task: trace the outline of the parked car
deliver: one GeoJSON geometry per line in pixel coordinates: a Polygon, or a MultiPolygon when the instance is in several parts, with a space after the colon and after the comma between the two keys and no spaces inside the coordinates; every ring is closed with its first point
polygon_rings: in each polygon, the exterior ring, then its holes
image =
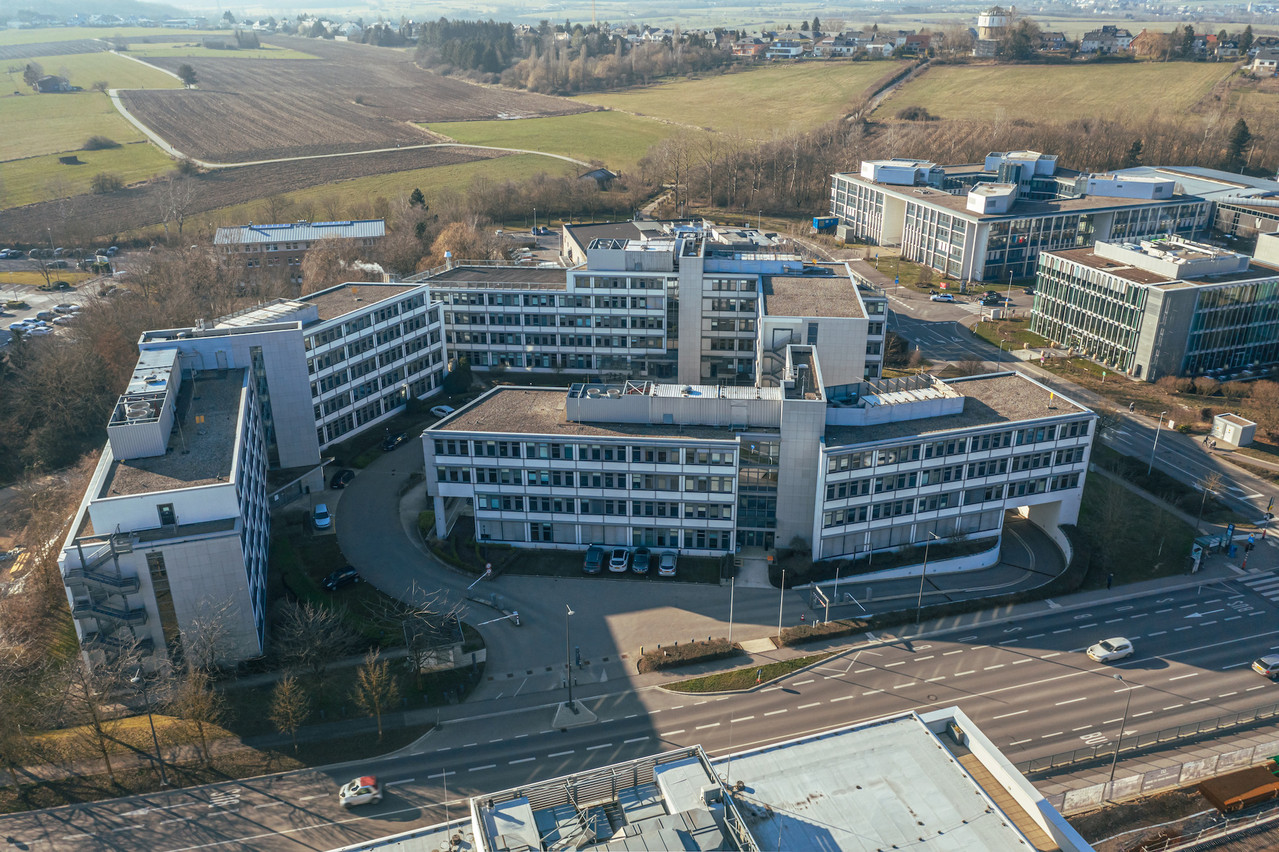
{"type": "Polygon", "coordinates": [[[388,435],[383,439],[382,446],[383,451],[389,452],[396,448],[407,439],[407,433],[397,433],[399,434],[388,435]]]}
{"type": "Polygon", "coordinates": [[[72,324],[75,320],[76,315],[72,314],[73,315],[58,315],[52,322],[52,324],[62,326],[72,324]]]}
{"type": "Polygon", "coordinates": [[[329,591],[335,591],[346,586],[360,582],[361,578],[357,570],[352,566],[348,565],[343,568],[332,572],[322,581],[323,588],[329,591]]]}
{"type": "Polygon", "coordinates": [[[615,573],[623,573],[627,571],[630,566],[630,552],[624,548],[614,548],[611,552],[609,560],[609,571],[615,573]]]}
{"type": "Polygon", "coordinates": [[[1089,658],[1097,662],[1114,662],[1131,656],[1135,651],[1131,641],[1122,637],[1114,637],[1100,642],[1088,648],[1086,653],[1089,658]]]}
{"type": "Polygon", "coordinates": [[[53,320],[56,315],[54,311],[47,310],[37,311],[35,316],[37,320],[47,321],[53,320]]]}
{"type": "Polygon", "coordinates": [[[81,306],[73,303],[62,303],[55,306],[53,310],[57,313],[64,314],[68,314],[77,312],[81,310],[81,306]]]}
{"type": "Polygon", "coordinates": [[[659,556],[658,571],[658,576],[675,576],[677,568],[677,553],[670,551],[665,551],[659,556]]]}
{"type": "Polygon", "coordinates": [[[375,776],[361,776],[351,781],[342,787],[339,792],[339,800],[341,805],[347,808],[358,805],[379,803],[383,797],[382,786],[375,776]]]}
{"type": "Polygon", "coordinates": [[[591,545],[586,552],[583,568],[585,574],[598,574],[602,569],[603,563],[605,556],[605,551],[603,547],[598,545],[591,545]]]}
{"type": "Polygon", "coordinates": [[[52,334],[53,330],[43,325],[39,326],[29,327],[25,333],[29,336],[35,337],[36,336],[43,336],[52,334]]]}
{"type": "Polygon", "coordinates": [[[47,267],[54,269],[67,269],[71,267],[67,260],[54,260],[49,263],[47,267]]]}
{"type": "Polygon", "coordinates": [[[1279,655],[1268,655],[1260,658],[1253,662],[1251,668],[1258,673],[1273,680],[1279,678],[1279,655]]]}
{"type": "Polygon", "coordinates": [[[353,480],[354,476],[353,470],[347,469],[341,469],[334,473],[330,481],[330,489],[342,489],[353,480]]]}
{"type": "Polygon", "coordinates": [[[312,517],[313,524],[316,529],[328,529],[332,524],[332,518],[327,508],[327,504],[316,504],[313,510],[312,517]]]}
{"type": "Polygon", "coordinates": [[[9,259],[11,255],[11,250],[6,248],[7,249],[0,249],[0,259],[9,259]]]}
{"type": "Polygon", "coordinates": [[[113,246],[108,247],[105,251],[105,254],[110,257],[115,256],[119,250],[118,246],[113,246]]]}
{"type": "Polygon", "coordinates": [[[632,562],[632,570],[637,574],[647,574],[650,568],[651,560],[651,550],[646,547],[638,547],[634,552],[632,562]]]}
{"type": "Polygon", "coordinates": [[[27,332],[32,326],[25,320],[12,323],[7,326],[11,332],[27,332]]]}
{"type": "Polygon", "coordinates": [[[456,410],[448,405],[440,405],[431,408],[429,411],[430,414],[438,418],[442,418],[451,414],[456,410]]]}
{"type": "Polygon", "coordinates": [[[955,300],[954,295],[947,293],[939,293],[931,295],[930,300],[936,302],[954,302],[955,300]]]}

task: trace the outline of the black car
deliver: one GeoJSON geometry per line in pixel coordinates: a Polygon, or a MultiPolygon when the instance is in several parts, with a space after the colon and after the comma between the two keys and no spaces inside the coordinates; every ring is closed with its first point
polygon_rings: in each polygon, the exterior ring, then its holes
{"type": "Polygon", "coordinates": [[[330,489],[342,489],[353,480],[354,476],[353,470],[347,469],[341,469],[334,473],[330,481],[330,489]]]}
{"type": "Polygon", "coordinates": [[[329,591],[335,591],[346,586],[360,582],[361,578],[357,570],[352,566],[348,565],[343,568],[330,573],[324,580],[322,584],[324,588],[329,591]]]}
{"type": "Polygon", "coordinates": [[[407,433],[400,433],[392,435],[387,435],[382,442],[382,449],[388,452],[396,448],[407,439],[407,433]]]}

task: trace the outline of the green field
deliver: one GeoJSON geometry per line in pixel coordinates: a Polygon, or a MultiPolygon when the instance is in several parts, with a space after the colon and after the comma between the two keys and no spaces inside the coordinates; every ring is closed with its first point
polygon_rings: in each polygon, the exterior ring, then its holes
{"type": "Polygon", "coordinates": [[[170,35],[180,38],[194,38],[201,34],[216,35],[229,35],[231,31],[226,29],[221,32],[166,28],[118,27],[51,27],[32,29],[0,29],[0,46],[27,44],[36,44],[69,41],[81,39],[109,39],[117,37],[134,38],[170,35]]]}
{"type": "MultiPolygon", "coordinates": [[[[143,135],[117,112],[106,95],[94,92],[12,96],[0,98],[0,126],[6,131],[0,135],[0,161],[78,150],[91,135],[102,135],[121,143],[143,140],[143,135]]],[[[9,167],[5,165],[6,180],[9,167]]]]}
{"type": "Polygon", "coordinates": [[[99,53],[50,56],[6,63],[7,80],[4,91],[33,92],[23,81],[23,68],[27,62],[37,62],[47,73],[66,77],[71,84],[89,90],[96,81],[107,81],[110,88],[124,89],[161,88],[181,88],[181,82],[173,76],[141,62],[111,53],[99,53]]]}
{"type": "Polygon", "coordinates": [[[6,208],[91,192],[91,182],[95,174],[105,172],[117,176],[126,184],[146,179],[173,167],[172,160],[151,144],[144,142],[131,142],[118,148],[94,151],[80,151],[75,154],[83,164],[67,165],[60,163],[58,154],[27,158],[3,163],[4,181],[0,191],[0,207],[6,208]]]}
{"type": "Polygon", "coordinates": [[[677,128],[671,125],[614,111],[600,111],[563,116],[492,121],[454,122],[427,125],[429,129],[462,143],[533,150],[564,155],[585,161],[599,160],[615,171],[630,170],[651,146],[676,132],[677,128]]]}
{"type": "Polygon", "coordinates": [[[755,138],[767,138],[775,134],[807,130],[844,115],[860,103],[873,85],[905,64],[888,61],[859,62],[845,61],[825,61],[794,64],[777,64],[716,76],[658,84],[623,92],[580,95],[578,99],[585,102],[689,126],[755,138]]]}
{"type": "Polygon", "coordinates": [[[140,42],[129,46],[127,53],[132,56],[145,57],[185,57],[243,59],[251,58],[260,59],[317,59],[313,55],[291,49],[264,44],[259,49],[243,49],[227,50],[206,48],[198,41],[185,41],[153,44],[140,42]]]}
{"type": "MultiPolygon", "coordinates": [[[[541,172],[554,176],[572,175],[578,173],[578,167],[560,160],[532,155],[514,155],[495,159],[383,174],[347,180],[285,194],[284,198],[296,206],[314,205],[317,217],[336,199],[338,209],[348,209],[355,204],[364,204],[380,196],[390,200],[409,195],[414,188],[421,188],[428,204],[435,204],[441,197],[465,191],[478,177],[492,182],[521,181],[541,172]]],[[[261,218],[263,214],[261,200],[216,209],[190,218],[185,226],[196,232],[204,230],[211,232],[217,227],[261,218]]],[[[144,230],[148,234],[159,229],[153,228],[144,230]]],[[[132,232],[129,236],[139,236],[142,232],[132,232]]]]}
{"type": "Polygon", "coordinates": [[[1070,66],[934,66],[894,92],[876,111],[876,117],[891,117],[907,106],[921,106],[937,117],[989,121],[997,118],[1039,120],[1087,115],[1138,120],[1157,114],[1170,116],[1188,113],[1217,83],[1232,73],[1233,65],[1226,63],[1138,63],[1070,66]]]}

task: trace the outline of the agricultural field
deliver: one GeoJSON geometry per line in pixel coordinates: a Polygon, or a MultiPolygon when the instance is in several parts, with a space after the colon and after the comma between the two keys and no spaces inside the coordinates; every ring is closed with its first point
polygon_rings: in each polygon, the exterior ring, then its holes
{"type": "Polygon", "coordinates": [[[14,207],[42,201],[90,193],[93,176],[104,172],[114,175],[126,184],[147,179],[172,167],[171,159],[148,142],[135,141],[110,149],[75,152],[79,164],[69,165],[59,162],[59,153],[11,161],[3,163],[3,183],[0,187],[0,208],[14,207]]]}
{"type": "Polygon", "coordinates": [[[407,52],[350,44],[277,37],[271,43],[314,52],[324,62],[306,62],[225,58],[156,58],[151,61],[172,71],[185,61],[197,70],[198,90],[130,92],[121,96],[129,110],[181,152],[204,161],[227,163],[391,147],[435,141],[433,136],[412,123],[575,113],[588,108],[571,100],[476,85],[418,69],[407,52]]]}
{"type": "Polygon", "coordinates": [[[1092,115],[1139,121],[1158,114],[1170,116],[1189,112],[1234,70],[1230,63],[1149,63],[1054,66],[1025,65],[933,66],[894,92],[875,112],[876,118],[890,119],[907,106],[920,106],[939,118],[979,120],[1033,120],[1081,115],[1092,115]]]}
{"type": "Polygon", "coordinates": [[[794,64],[776,64],[698,79],[656,84],[621,92],[578,95],[574,100],[683,125],[762,139],[777,134],[811,129],[851,112],[883,81],[901,69],[906,63],[890,61],[825,61],[794,64]]]}
{"type": "MultiPolygon", "coordinates": [[[[25,62],[38,62],[47,74],[55,74],[67,78],[70,84],[89,90],[96,81],[106,81],[110,88],[126,89],[141,88],[179,88],[182,84],[170,74],[124,56],[106,52],[96,52],[65,55],[39,56],[6,65],[6,77],[0,79],[5,91],[33,92],[23,81],[23,67],[25,62]]],[[[59,94],[36,97],[64,97],[59,94]]]]}
{"type": "MultiPolygon", "coordinates": [[[[142,140],[144,136],[117,112],[106,95],[94,92],[62,94],[31,94],[0,97],[0,126],[5,129],[0,135],[0,162],[22,158],[74,151],[78,152],[90,136],[102,135],[122,144],[142,140]]],[[[6,163],[3,169],[7,180],[10,166],[6,163]]]]}
{"type": "Polygon", "coordinates": [[[130,40],[155,38],[156,36],[180,39],[197,38],[200,34],[215,35],[229,35],[231,30],[215,31],[198,31],[186,29],[129,27],[51,27],[31,29],[0,29],[0,46],[49,43],[81,39],[110,39],[123,37],[130,40]]]}
{"type": "Polygon", "coordinates": [[[227,50],[204,47],[200,41],[187,40],[158,43],[130,43],[127,51],[129,55],[145,58],[189,58],[193,57],[210,58],[259,59],[315,59],[315,55],[296,50],[263,43],[260,48],[227,50]]]}
{"type": "Polygon", "coordinates": [[[671,125],[614,111],[596,111],[572,115],[514,120],[435,123],[428,125],[428,130],[463,143],[540,151],[565,155],[588,162],[599,160],[615,172],[631,170],[650,147],[678,130],[671,125]]]}

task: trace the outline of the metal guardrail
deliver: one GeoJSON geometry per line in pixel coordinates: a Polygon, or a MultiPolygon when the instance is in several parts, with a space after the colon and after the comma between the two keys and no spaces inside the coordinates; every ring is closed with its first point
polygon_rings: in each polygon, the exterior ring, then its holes
{"type": "Polygon", "coordinates": [[[1088,762],[1114,758],[1118,754],[1143,750],[1159,744],[1192,739],[1211,733],[1238,728],[1264,721],[1279,718],[1279,702],[1251,709],[1222,715],[1196,723],[1178,726],[1148,733],[1122,737],[1115,742],[1073,750],[1018,763],[1015,767],[1024,774],[1029,775],[1088,762]]]}
{"type": "Polygon", "coordinates": [[[1148,832],[1152,829],[1163,829],[1166,836],[1141,842],[1139,848],[1147,852],[1187,852],[1217,848],[1226,842],[1238,839],[1243,835],[1272,830],[1279,826],[1279,805],[1272,804],[1259,812],[1245,817],[1231,817],[1221,816],[1202,828],[1185,830],[1178,828],[1179,823],[1193,820],[1203,815],[1193,815],[1185,819],[1132,831],[1096,842],[1094,846],[1099,850],[1110,850],[1112,842],[1119,841],[1123,844],[1114,848],[1134,848],[1130,845],[1144,832],[1148,832]]]}

